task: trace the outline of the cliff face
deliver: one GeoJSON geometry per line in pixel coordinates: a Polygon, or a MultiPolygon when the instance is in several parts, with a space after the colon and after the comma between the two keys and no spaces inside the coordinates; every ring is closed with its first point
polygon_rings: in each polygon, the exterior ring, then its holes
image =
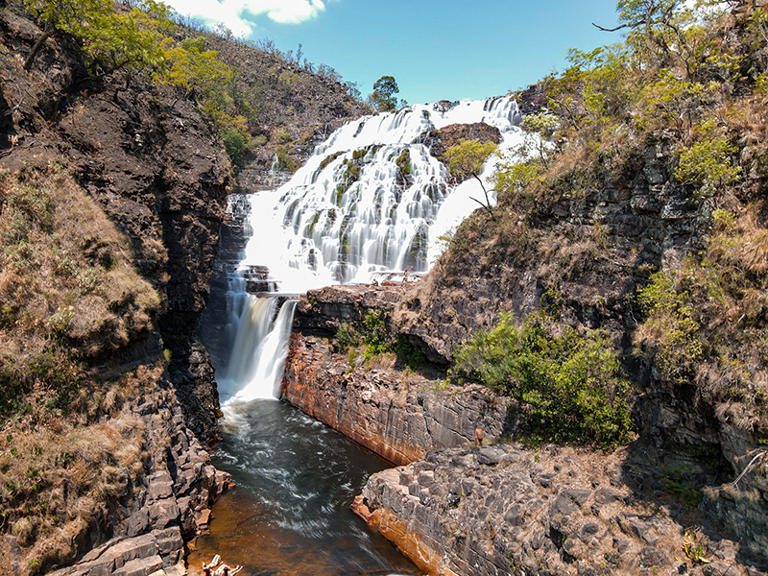
{"type": "MultiPolygon", "coordinates": [[[[201,366],[208,362],[200,349],[192,358],[192,338],[205,305],[229,176],[229,160],[193,101],[179,99],[169,91],[140,80],[117,77],[94,79],[87,76],[78,50],[50,39],[32,69],[25,71],[20,60],[9,56],[2,59],[2,94],[9,107],[15,145],[4,148],[0,168],[11,171],[35,168],[44,169],[55,162],[71,174],[129,239],[132,260],[140,274],[150,281],[163,297],[157,327],[173,360],[173,375],[188,406],[192,426],[201,437],[215,437],[216,395],[205,392],[216,385],[201,366]]],[[[40,32],[33,23],[6,10],[1,24],[3,44],[12,52],[23,50],[34,42],[40,32]]],[[[131,360],[131,352],[124,352],[125,360],[131,360]]]]}
{"type": "Polygon", "coordinates": [[[348,360],[333,353],[332,349],[320,339],[295,334],[292,339],[282,392],[284,399],[307,414],[321,421],[395,464],[406,464],[424,457],[429,450],[466,445],[474,441],[475,428],[480,427],[489,441],[498,439],[504,431],[510,400],[497,396],[480,386],[461,388],[445,385],[440,380],[413,373],[404,373],[385,363],[379,367],[350,366],[348,360]]]}
{"type": "Polygon", "coordinates": [[[653,494],[664,494],[646,461],[634,459],[621,452],[609,457],[591,458],[583,452],[552,447],[538,451],[504,444],[469,450],[465,448],[434,452],[415,464],[374,474],[353,506],[356,512],[432,575],[472,574],[482,576],[516,574],[650,574],[662,571],[696,575],[752,573],[739,566],[744,562],[728,526],[705,523],[706,529],[700,532],[688,531],[689,523],[702,521],[691,509],[682,510],[669,498],[654,499],[653,494]],[[707,551],[706,565],[695,559],[692,552],[697,548],[707,551]]]}
{"type": "MultiPolygon", "coordinates": [[[[34,574],[77,563],[59,573],[94,574],[183,573],[184,542],[207,527],[209,507],[229,481],[212,467],[203,445],[218,438],[219,405],[212,363],[198,336],[200,318],[207,305],[228,192],[234,185],[230,161],[210,121],[191,97],[150,80],[150,74],[114,73],[96,76],[88,73],[78,41],[59,34],[47,39],[29,71],[23,68],[24,59],[43,32],[13,0],[0,8],[0,284],[0,470],[3,476],[0,573],[34,574]]],[[[303,89],[290,91],[277,79],[290,65],[277,54],[267,54],[211,36],[210,40],[234,66],[259,64],[237,78],[246,86],[275,80],[264,94],[264,127],[249,126],[252,136],[268,130],[264,141],[254,141],[254,171],[242,171],[248,184],[263,178],[278,141],[289,137],[271,129],[271,123],[288,125],[293,138],[309,147],[316,131],[359,108],[338,83],[297,69],[303,89]],[[290,116],[290,103],[300,107],[306,97],[306,115],[290,116]],[[328,111],[319,104],[337,101],[328,111]]]]}

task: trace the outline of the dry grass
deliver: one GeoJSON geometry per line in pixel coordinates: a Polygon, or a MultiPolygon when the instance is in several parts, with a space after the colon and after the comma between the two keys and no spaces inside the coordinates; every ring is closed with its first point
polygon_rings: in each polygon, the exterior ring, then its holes
{"type": "MultiPolygon", "coordinates": [[[[41,423],[34,413],[20,415],[12,422],[7,422],[0,432],[0,533],[10,533],[16,537],[25,561],[21,571],[25,574],[34,574],[75,557],[88,531],[103,524],[108,515],[114,515],[118,504],[139,485],[149,461],[149,454],[145,452],[146,428],[144,421],[132,413],[126,399],[138,397],[144,387],[153,386],[164,370],[161,363],[153,368],[141,367],[109,385],[88,386],[73,403],[76,409],[66,418],[50,418],[41,423]]],[[[0,554],[0,574],[9,566],[10,559],[0,554]]]]}
{"type": "Polygon", "coordinates": [[[80,382],[87,381],[87,363],[125,346],[152,327],[152,315],[161,302],[157,293],[134,269],[127,241],[88,195],[62,169],[52,166],[45,172],[0,173],[0,385],[0,419],[22,407],[24,394],[34,389],[51,391],[58,396],[56,404],[67,403],[80,382]]]}
{"type": "Polygon", "coordinates": [[[133,335],[150,329],[152,312],[159,306],[159,298],[150,285],[138,275],[131,263],[128,242],[87,194],[63,171],[52,168],[46,173],[0,174],[0,187],[3,191],[2,213],[0,217],[0,237],[4,248],[0,256],[0,306],[8,317],[1,327],[7,332],[23,333],[26,338],[37,333],[56,333],[69,339],[88,356],[125,346],[133,335]]]}
{"type": "MultiPolygon", "coordinates": [[[[0,174],[0,533],[16,535],[25,561],[21,572],[33,574],[73,557],[86,542],[87,533],[103,524],[108,514],[114,514],[119,501],[130,494],[145,471],[145,424],[125,408],[126,400],[136,397],[142,386],[154,384],[162,376],[162,363],[153,369],[142,368],[113,382],[99,382],[90,367],[152,329],[152,316],[161,303],[156,291],[134,269],[128,242],[93,201],[64,170],[52,165],[47,170],[0,174]]],[[[0,574],[9,566],[8,550],[0,550],[0,574]]]]}

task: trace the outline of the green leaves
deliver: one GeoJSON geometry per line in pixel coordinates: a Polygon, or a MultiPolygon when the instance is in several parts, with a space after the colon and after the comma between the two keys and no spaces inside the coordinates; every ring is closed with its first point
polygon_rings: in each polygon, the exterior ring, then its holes
{"type": "Polygon", "coordinates": [[[497,146],[494,142],[481,143],[479,140],[465,140],[457,144],[449,147],[442,156],[441,159],[446,162],[450,174],[458,181],[462,181],[470,177],[479,175],[487,158],[496,150],[497,146]]]}
{"type": "Polygon", "coordinates": [[[713,195],[718,188],[736,182],[741,175],[741,167],[733,165],[732,159],[739,149],[725,136],[705,136],[689,147],[685,147],[681,149],[679,164],[675,170],[675,176],[680,182],[699,186],[699,194],[706,196],[713,195]]]}
{"type": "Polygon", "coordinates": [[[398,105],[396,96],[399,92],[399,88],[394,77],[386,75],[378,79],[373,86],[373,91],[369,98],[372,105],[380,112],[393,111],[397,109],[398,105]]]}
{"type": "Polygon", "coordinates": [[[497,392],[514,397],[526,405],[526,427],[532,437],[541,441],[587,443],[607,449],[630,440],[632,426],[629,404],[629,384],[619,376],[620,367],[617,355],[606,335],[598,330],[580,334],[570,327],[557,327],[551,319],[541,313],[530,314],[521,325],[516,325],[512,313],[505,313],[491,331],[478,333],[456,352],[450,374],[456,380],[470,379],[479,381],[497,392]]]}
{"type": "Polygon", "coordinates": [[[643,326],[644,338],[657,344],[654,355],[663,377],[668,380],[679,382],[685,381],[691,373],[691,366],[701,358],[703,347],[698,337],[699,325],[694,318],[694,313],[688,292],[679,290],[673,277],[662,271],[653,275],[649,284],[639,290],[639,301],[649,316],[643,326]]]}

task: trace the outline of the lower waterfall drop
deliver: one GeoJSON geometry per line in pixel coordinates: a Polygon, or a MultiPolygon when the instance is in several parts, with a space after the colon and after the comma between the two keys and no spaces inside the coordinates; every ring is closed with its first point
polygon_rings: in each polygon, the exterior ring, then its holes
{"type": "Polygon", "coordinates": [[[225,407],[258,399],[278,399],[285,360],[287,355],[292,322],[297,300],[278,296],[260,296],[244,293],[231,296],[242,300],[242,311],[240,315],[238,327],[225,375],[219,379],[223,393],[227,395],[225,407]],[[279,307],[279,312],[275,315],[280,300],[285,300],[279,307]]]}

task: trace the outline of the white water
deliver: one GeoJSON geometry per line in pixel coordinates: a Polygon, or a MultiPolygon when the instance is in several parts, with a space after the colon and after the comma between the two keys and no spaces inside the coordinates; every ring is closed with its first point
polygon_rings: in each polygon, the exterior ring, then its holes
{"type": "MultiPolygon", "coordinates": [[[[251,194],[249,223],[253,234],[247,245],[239,269],[241,275],[254,266],[266,267],[281,293],[301,294],[309,289],[338,283],[367,282],[382,272],[425,272],[445,247],[438,239],[453,229],[479,205],[471,198],[483,199],[481,184],[474,179],[451,187],[447,170],[430,152],[427,145],[431,131],[455,124],[486,123],[499,129],[502,136],[499,152],[505,154],[523,144],[524,134],[517,124],[521,116],[513,97],[507,96],[480,101],[461,102],[454,105],[416,105],[396,112],[379,114],[346,123],[321,144],[289,181],[277,189],[251,194]],[[412,169],[405,179],[396,160],[407,153],[412,169]]],[[[277,298],[245,294],[245,281],[232,281],[228,297],[238,325],[228,369],[221,383],[229,404],[278,396],[295,303],[287,300],[275,318],[277,298]]],[[[492,154],[480,176],[490,191],[489,179],[499,159],[492,154]]]]}

